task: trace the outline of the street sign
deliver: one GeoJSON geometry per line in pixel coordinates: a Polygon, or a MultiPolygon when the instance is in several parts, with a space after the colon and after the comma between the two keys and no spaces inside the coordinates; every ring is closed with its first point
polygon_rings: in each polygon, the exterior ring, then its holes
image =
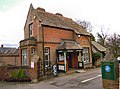
{"type": "Polygon", "coordinates": [[[102,61],[102,79],[115,80],[116,79],[115,70],[115,62],[108,61],[104,61],[103,63],[102,61]]]}
{"type": "Polygon", "coordinates": [[[119,89],[119,62],[116,60],[104,60],[106,61],[102,61],[102,68],[101,66],[102,70],[102,79],[103,89],[119,89]]]}
{"type": "Polygon", "coordinates": [[[111,71],[111,67],[109,66],[105,66],[105,70],[106,72],[110,72],[111,71]]]}

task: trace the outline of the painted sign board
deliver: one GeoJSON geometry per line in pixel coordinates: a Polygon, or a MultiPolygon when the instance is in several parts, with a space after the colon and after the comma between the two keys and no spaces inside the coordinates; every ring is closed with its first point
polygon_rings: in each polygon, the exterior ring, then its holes
{"type": "Polygon", "coordinates": [[[103,63],[102,61],[102,79],[113,80],[117,79],[116,78],[115,69],[115,62],[108,61],[104,61],[103,63]]]}
{"type": "Polygon", "coordinates": [[[65,71],[65,66],[63,65],[58,65],[58,69],[64,71],[65,71]]]}
{"type": "Polygon", "coordinates": [[[31,68],[34,68],[34,62],[31,62],[31,68]]]}

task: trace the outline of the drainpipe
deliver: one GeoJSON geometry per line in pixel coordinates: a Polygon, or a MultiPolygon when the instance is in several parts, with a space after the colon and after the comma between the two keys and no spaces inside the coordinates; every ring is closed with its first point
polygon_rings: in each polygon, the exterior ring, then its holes
{"type": "Polygon", "coordinates": [[[45,76],[45,59],[44,46],[44,28],[42,24],[42,44],[43,48],[42,46],[43,52],[43,63],[44,69],[43,70],[45,76]]]}
{"type": "MultiPolygon", "coordinates": [[[[45,61],[44,48],[44,28],[42,24],[41,23],[42,33],[42,44],[43,56],[43,68],[44,66],[43,70],[45,76],[45,61]]],[[[39,34],[38,32],[39,36],[40,37],[40,25],[41,20],[36,16],[34,16],[34,20],[35,19],[37,18],[39,22],[39,34]]],[[[40,39],[39,37],[39,42],[40,40],[40,39]]]]}

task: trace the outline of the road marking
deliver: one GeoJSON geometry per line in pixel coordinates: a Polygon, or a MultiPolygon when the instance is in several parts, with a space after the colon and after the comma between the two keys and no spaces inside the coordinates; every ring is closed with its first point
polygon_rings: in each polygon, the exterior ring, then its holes
{"type": "Polygon", "coordinates": [[[84,83],[97,78],[102,76],[103,75],[97,75],[97,76],[90,78],[82,81],[80,82],[84,83]]]}

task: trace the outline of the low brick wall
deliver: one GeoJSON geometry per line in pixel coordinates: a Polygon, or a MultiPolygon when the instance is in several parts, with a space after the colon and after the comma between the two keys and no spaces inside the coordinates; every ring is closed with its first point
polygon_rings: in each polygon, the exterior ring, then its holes
{"type": "Polygon", "coordinates": [[[12,77],[12,75],[11,75],[13,70],[18,70],[20,68],[24,70],[25,74],[26,75],[31,78],[33,79],[37,79],[37,69],[35,68],[37,68],[36,64],[34,68],[31,68],[27,66],[0,66],[0,80],[4,80],[4,79],[12,77]]]}
{"type": "Polygon", "coordinates": [[[114,81],[116,80],[108,80],[104,79],[102,80],[103,88],[104,89],[119,89],[119,81],[118,80],[114,81]]]}

